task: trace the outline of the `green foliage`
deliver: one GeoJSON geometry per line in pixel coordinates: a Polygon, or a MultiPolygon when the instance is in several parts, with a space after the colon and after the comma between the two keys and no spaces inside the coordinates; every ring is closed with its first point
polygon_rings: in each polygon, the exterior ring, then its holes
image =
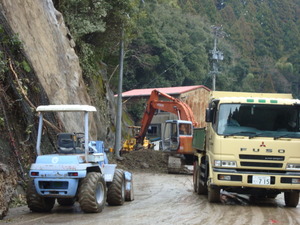
{"type": "Polygon", "coordinates": [[[119,45],[121,29],[125,31],[124,37],[126,50],[124,69],[123,89],[158,87],[203,84],[210,87],[210,81],[209,72],[212,68],[209,52],[213,47],[213,37],[210,29],[211,25],[221,25],[228,36],[218,41],[218,48],[224,52],[225,57],[220,66],[221,73],[217,77],[217,90],[248,91],[294,92],[294,96],[299,96],[298,90],[300,73],[299,51],[300,35],[300,20],[299,16],[300,4],[298,0],[202,0],[200,4],[199,0],[151,0],[147,1],[133,0],[55,0],[56,7],[64,13],[64,17],[76,41],[77,47],[85,77],[94,76],[99,76],[99,61],[104,62],[107,66],[112,88],[116,90],[119,75],[115,71],[119,62],[119,45]]]}
{"type": "Polygon", "coordinates": [[[110,7],[105,0],[68,0],[66,1],[59,1],[60,5],[59,6],[62,11],[66,13],[66,21],[70,26],[71,33],[73,34],[76,39],[81,38],[86,35],[97,32],[103,32],[105,29],[105,23],[103,19],[107,14],[110,7]]]}
{"type": "Polygon", "coordinates": [[[25,131],[26,134],[31,134],[32,132],[33,127],[34,129],[34,124],[29,124],[31,125],[28,125],[25,131]]]}
{"type": "Polygon", "coordinates": [[[76,50],[79,57],[83,72],[84,77],[87,83],[92,82],[94,76],[98,77],[105,76],[105,74],[101,74],[101,63],[104,62],[107,66],[108,72],[110,75],[118,63],[119,55],[119,44],[121,36],[121,30],[125,29],[125,40],[131,38],[134,28],[134,19],[140,15],[137,12],[139,4],[139,0],[58,0],[54,0],[55,7],[63,13],[67,25],[70,29],[72,35],[76,43],[76,50]]]}
{"type": "Polygon", "coordinates": [[[0,127],[4,127],[5,123],[5,121],[3,117],[0,117],[0,127]]]}
{"type": "Polygon", "coordinates": [[[27,62],[28,61],[23,60],[21,63],[22,67],[25,71],[29,73],[31,70],[31,68],[27,62]]]}
{"type": "Polygon", "coordinates": [[[1,45],[5,45],[9,46],[11,51],[16,50],[20,50],[22,48],[22,44],[17,34],[11,36],[7,35],[3,27],[0,24],[0,43],[1,45]]]}
{"type": "Polygon", "coordinates": [[[143,8],[145,17],[137,21],[138,31],[137,37],[133,39],[131,43],[128,47],[128,51],[126,56],[126,70],[124,76],[124,90],[136,88],[175,86],[198,84],[204,79],[209,66],[209,62],[207,56],[207,49],[209,34],[201,21],[201,17],[195,15],[189,14],[184,15],[178,6],[167,1],[161,1],[160,4],[156,3],[145,3],[143,8]]]}
{"type": "Polygon", "coordinates": [[[235,0],[202,0],[200,5],[198,0],[179,0],[179,5],[185,12],[198,13],[207,18],[211,24],[222,24],[224,31],[228,34],[218,47],[225,53],[225,59],[221,68],[221,73],[217,78],[217,90],[249,91],[294,92],[295,97],[300,95],[296,92],[299,88],[293,88],[298,85],[298,77],[300,76],[299,63],[296,59],[299,55],[300,28],[299,12],[300,8],[300,3],[296,0],[249,0],[245,1],[235,0]],[[279,60],[284,57],[285,61],[279,60]]]}
{"type": "Polygon", "coordinates": [[[5,54],[5,50],[6,52],[8,48],[10,53],[17,55],[23,47],[21,42],[18,37],[18,35],[16,35],[8,36],[4,29],[0,24],[0,78],[3,79],[4,73],[7,72],[8,68],[7,57],[5,54]]]}
{"type": "Polygon", "coordinates": [[[144,107],[145,102],[144,100],[140,100],[136,102],[127,107],[127,112],[130,114],[134,121],[136,123],[140,122],[141,118],[142,120],[143,113],[145,109],[145,105],[144,107]]]}
{"type": "MultiPolygon", "coordinates": [[[[123,111],[122,115],[122,119],[126,125],[131,126],[135,125],[134,124],[134,123],[131,117],[130,118],[131,114],[130,116],[126,111],[123,111]]],[[[125,135],[125,136],[130,134],[128,133],[126,134],[125,135]]],[[[141,112],[141,116],[142,114],[144,112],[141,112]]],[[[139,116],[138,118],[140,118],[139,116]]]]}
{"type": "Polygon", "coordinates": [[[22,44],[18,36],[19,35],[14,35],[12,36],[11,36],[9,40],[10,40],[10,46],[15,49],[17,50],[22,49],[22,44]]]}
{"type": "Polygon", "coordinates": [[[0,51],[0,74],[4,74],[7,70],[8,69],[7,64],[7,60],[6,60],[2,51],[0,51]]]}

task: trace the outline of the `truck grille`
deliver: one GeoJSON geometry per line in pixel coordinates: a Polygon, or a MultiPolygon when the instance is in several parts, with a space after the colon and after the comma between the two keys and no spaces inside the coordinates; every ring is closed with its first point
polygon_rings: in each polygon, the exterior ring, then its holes
{"type": "Polygon", "coordinates": [[[239,157],[241,159],[246,159],[259,160],[263,160],[278,161],[284,161],[285,157],[283,156],[278,156],[262,155],[252,155],[240,154],[239,157]]]}
{"type": "Polygon", "coordinates": [[[273,163],[257,162],[240,162],[241,166],[254,167],[262,167],[277,168],[282,168],[283,164],[281,163],[273,163]]]}

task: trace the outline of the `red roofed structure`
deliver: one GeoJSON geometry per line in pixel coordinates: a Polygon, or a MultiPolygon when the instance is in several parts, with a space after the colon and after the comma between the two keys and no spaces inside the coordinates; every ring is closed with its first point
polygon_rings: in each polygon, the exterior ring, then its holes
{"type": "Polygon", "coordinates": [[[183,93],[191,91],[196,89],[203,88],[207,90],[208,91],[210,91],[211,90],[202,85],[196,85],[192,86],[188,86],[174,87],[154,88],[140,89],[135,89],[125,92],[122,93],[122,97],[124,98],[137,96],[141,97],[142,96],[150,96],[152,91],[155,89],[161,92],[168,94],[172,96],[175,95],[179,95],[183,93]]]}

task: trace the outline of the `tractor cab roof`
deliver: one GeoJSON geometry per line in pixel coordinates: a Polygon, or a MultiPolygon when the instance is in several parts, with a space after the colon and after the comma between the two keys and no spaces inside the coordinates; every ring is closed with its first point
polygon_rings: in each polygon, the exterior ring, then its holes
{"type": "Polygon", "coordinates": [[[74,112],[92,112],[97,111],[95,107],[94,106],[86,105],[41,105],[43,106],[38,106],[36,110],[38,112],[74,112]]]}

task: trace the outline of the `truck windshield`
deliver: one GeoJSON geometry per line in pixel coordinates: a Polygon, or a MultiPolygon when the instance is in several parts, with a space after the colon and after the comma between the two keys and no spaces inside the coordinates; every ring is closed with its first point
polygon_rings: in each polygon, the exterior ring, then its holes
{"type": "Polygon", "coordinates": [[[253,104],[226,104],[224,103],[220,105],[218,116],[218,122],[217,130],[218,134],[226,136],[249,136],[249,138],[254,137],[274,137],[274,139],[281,138],[300,138],[299,119],[299,109],[297,106],[289,105],[275,105],[253,104]]]}

